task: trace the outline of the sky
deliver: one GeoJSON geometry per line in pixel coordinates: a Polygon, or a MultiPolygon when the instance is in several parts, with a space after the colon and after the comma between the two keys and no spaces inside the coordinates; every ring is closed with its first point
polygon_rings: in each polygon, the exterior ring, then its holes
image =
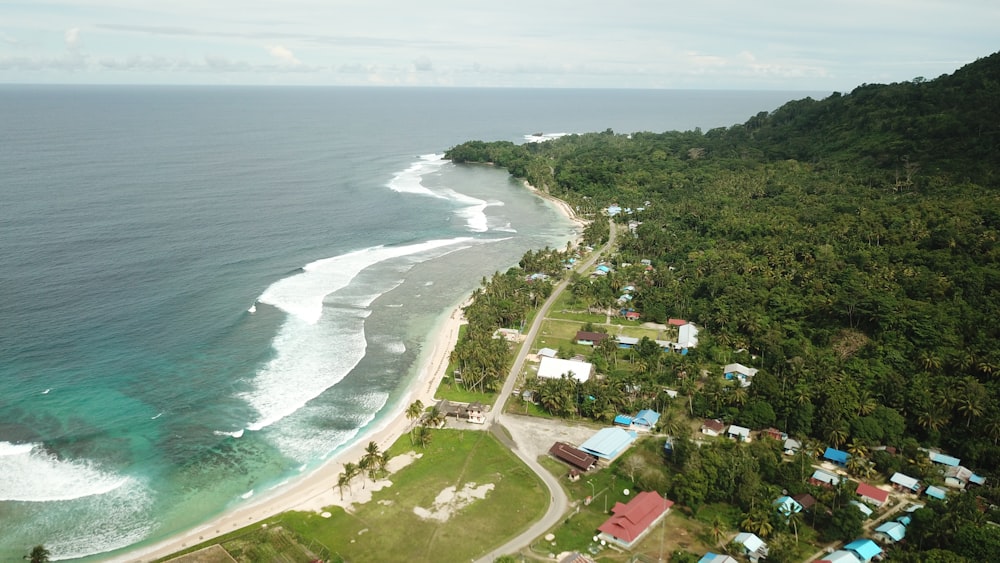
{"type": "Polygon", "coordinates": [[[0,4],[0,83],[342,85],[849,91],[860,84],[887,83],[945,75],[1000,48],[1000,2],[989,0],[620,0],[421,0],[3,0],[0,4]]]}

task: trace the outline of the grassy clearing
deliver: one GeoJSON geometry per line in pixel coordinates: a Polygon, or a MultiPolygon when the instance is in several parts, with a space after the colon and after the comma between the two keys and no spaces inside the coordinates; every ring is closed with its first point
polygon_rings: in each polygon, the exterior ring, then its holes
{"type": "Polygon", "coordinates": [[[449,376],[445,376],[435,393],[435,399],[445,399],[454,402],[468,403],[479,402],[489,405],[493,404],[497,397],[497,393],[484,393],[465,389],[460,383],[454,382],[453,378],[449,376]]]}
{"type": "MultiPolygon", "coordinates": [[[[353,514],[332,507],[332,518],[324,519],[313,513],[293,512],[281,516],[282,525],[327,546],[352,562],[379,561],[431,562],[445,560],[467,560],[485,552],[516,534],[542,515],[548,503],[547,491],[534,474],[489,434],[481,431],[444,429],[435,431],[430,445],[422,451],[423,457],[390,477],[394,486],[375,493],[371,502],[357,507],[353,514]],[[414,512],[415,507],[432,508],[436,496],[447,487],[454,486],[460,489],[467,483],[483,485],[492,483],[495,487],[484,499],[474,501],[470,506],[455,510],[446,522],[420,519],[414,512]]],[[[408,437],[403,437],[389,450],[396,456],[411,450],[408,437]]]]}

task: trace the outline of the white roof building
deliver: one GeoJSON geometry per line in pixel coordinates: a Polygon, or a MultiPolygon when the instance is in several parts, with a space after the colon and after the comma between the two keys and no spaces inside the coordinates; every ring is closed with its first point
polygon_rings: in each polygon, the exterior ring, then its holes
{"type": "Polygon", "coordinates": [[[593,373],[593,365],[587,362],[568,360],[543,356],[540,361],[538,369],[538,377],[552,379],[559,379],[565,374],[582,383],[587,381],[593,373]]]}

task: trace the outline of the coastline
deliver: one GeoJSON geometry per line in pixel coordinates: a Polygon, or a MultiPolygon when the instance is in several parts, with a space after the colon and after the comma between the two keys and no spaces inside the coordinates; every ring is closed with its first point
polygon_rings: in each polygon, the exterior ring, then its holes
{"type": "MultiPolygon", "coordinates": [[[[371,493],[391,484],[391,477],[370,484],[364,490],[355,487],[341,495],[335,485],[345,462],[356,462],[364,455],[366,445],[373,440],[384,451],[411,429],[413,422],[406,417],[406,407],[419,399],[426,407],[435,404],[434,394],[446,373],[449,357],[457,342],[460,328],[465,321],[462,309],[471,302],[471,296],[467,296],[436,324],[418,361],[418,371],[406,390],[384,418],[361,430],[348,447],[337,452],[317,468],[281,487],[250,500],[225,512],[203,524],[187,529],[148,546],[131,549],[106,559],[110,561],[148,562],[160,559],[287,511],[311,511],[319,513],[326,507],[337,505],[349,510],[350,504],[370,501],[371,493]]],[[[578,227],[572,242],[577,245],[582,241],[582,230],[589,222],[578,217],[568,203],[537,189],[525,180],[524,185],[529,191],[553,204],[558,212],[578,227]]],[[[390,462],[390,473],[411,462],[414,456],[403,456],[390,462]]]]}
{"type": "Polygon", "coordinates": [[[418,361],[419,370],[408,389],[383,420],[361,430],[353,439],[350,446],[336,453],[310,473],[292,481],[287,485],[232,509],[205,523],[181,532],[149,546],[132,549],[107,559],[111,561],[154,561],[287,511],[309,511],[320,512],[324,507],[334,505],[345,506],[366,500],[361,495],[368,496],[386,484],[383,480],[364,490],[342,495],[336,490],[336,482],[345,462],[356,462],[364,455],[366,445],[373,440],[384,451],[408,431],[413,422],[405,417],[406,407],[418,399],[428,406],[434,404],[434,394],[447,369],[449,356],[457,341],[460,327],[465,321],[461,310],[470,302],[467,296],[435,328],[427,344],[428,348],[418,361]]]}

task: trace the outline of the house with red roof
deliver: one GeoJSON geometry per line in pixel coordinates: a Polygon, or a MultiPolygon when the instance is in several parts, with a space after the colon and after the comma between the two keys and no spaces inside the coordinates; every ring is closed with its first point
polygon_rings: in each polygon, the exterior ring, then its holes
{"type": "Polygon", "coordinates": [[[628,504],[616,503],[612,510],[613,515],[598,528],[600,538],[606,541],[628,549],[637,544],[646,533],[652,528],[668,513],[670,508],[674,503],[654,492],[646,491],[637,494],[628,504]]]}
{"type": "Polygon", "coordinates": [[[856,494],[860,496],[862,500],[878,507],[880,507],[889,499],[889,492],[867,484],[862,482],[857,485],[856,494]]]}

